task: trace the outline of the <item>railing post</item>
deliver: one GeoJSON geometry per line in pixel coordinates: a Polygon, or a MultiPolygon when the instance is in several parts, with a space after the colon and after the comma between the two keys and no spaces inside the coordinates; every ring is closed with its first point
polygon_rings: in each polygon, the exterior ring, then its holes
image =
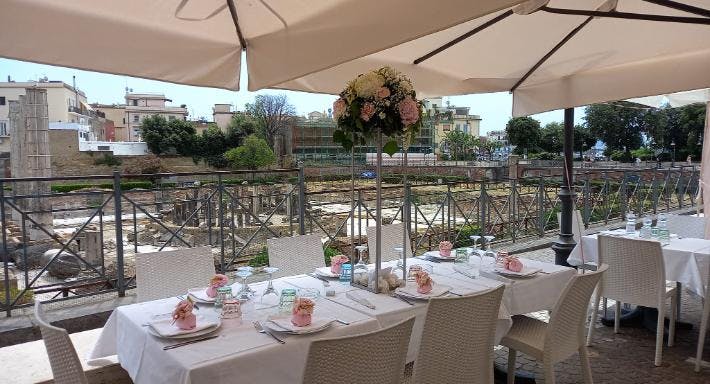
{"type": "Polygon", "coordinates": [[[518,218],[516,210],[516,194],[517,192],[516,179],[510,180],[511,192],[509,196],[508,211],[508,222],[510,227],[511,237],[513,242],[517,241],[516,240],[516,230],[517,222],[518,218]]]}
{"type": "Polygon", "coordinates": [[[591,217],[591,182],[589,178],[589,172],[585,172],[586,176],[584,181],[583,200],[583,222],[585,229],[588,228],[591,217]]]}
{"type": "Polygon", "coordinates": [[[621,186],[620,186],[619,190],[620,210],[621,220],[624,220],[626,216],[625,216],[628,212],[628,205],[627,198],[628,200],[627,191],[627,175],[625,171],[623,173],[621,186]]]}
{"type": "MultiPolygon", "coordinates": [[[[5,299],[4,305],[6,309],[6,316],[11,317],[11,310],[10,306],[11,298],[10,287],[9,264],[9,257],[7,245],[7,228],[5,208],[4,182],[0,181],[0,221],[2,225],[0,229],[2,232],[2,255],[0,258],[3,262],[3,268],[4,276],[3,280],[4,286],[4,295],[5,299]]],[[[24,249],[26,249],[25,245],[24,249]]]]}
{"type": "Polygon", "coordinates": [[[544,205],[545,189],[545,185],[544,178],[540,177],[538,189],[537,203],[538,207],[538,232],[540,238],[544,237],[545,229],[545,214],[544,205]]]}
{"type": "Polygon", "coordinates": [[[686,190],[685,186],[683,182],[683,172],[684,166],[680,166],[679,169],[679,173],[676,194],[678,195],[679,205],[679,209],[683,209],[684,207],[684,202],[686,190]]]}
{"type": "Polygon", "coordinates": [[[485,183],[485,180],[481,180],[481,189],[479,201],[479,210],[480,208],[479,220],[480,224],[479,225],[480,231],[482,236],[486,234],[486,224],[487,208],[488,201],[485,183]]]}
{"type": "MultiPolygon", "coordinates": [[[[223,184],[222,175],[218,173],[218,186],[217,184],[218,192],[218,220],[220,239],[219,237],[220,251],[220,271],[224,273],[226,269],[225,262],[224,233],[224,217],[223,188],[223,184]]],[[[253,174],[252,177],[253,180],[253,174]]]]}
{"type": "Polygon", "coordinates": [[[305,224],[305,187],[306,189],[305,182],[304,167],[303,162],[298,162],[298,172],[299,194],[299,235],[306,235],[305,224]]]}
{"type": "MultiPolygon", "coordinates": [[[[120,298],[125,296],[124,263],[123,237],[122,230],[122,210],[121,203],[122,199],[121,182],[121,176],[118,170],[114,170],[113,173],[114,209],[115,236],[116,240],[117,284],[118,294],[120,298]]],[[[138,236],[136,232],[135,237],[136,242],[138,236]]]]}

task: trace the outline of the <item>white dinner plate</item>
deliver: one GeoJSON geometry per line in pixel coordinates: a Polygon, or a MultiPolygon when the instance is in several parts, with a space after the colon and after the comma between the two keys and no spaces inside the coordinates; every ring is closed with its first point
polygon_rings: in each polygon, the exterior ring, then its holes
{"type": "Polygon", "coordinates": [[[455,250],[452,250],[450,256],[442,256],[438,250],[433,250],[435,251],[431,251],[425,252],[426,256],[441,260],[454,260],[455,258],[455,250]]]}
{"type": "Polygon", "coordinates": [[[207,296],[206,292],[206,288],[194,288],[188,290],[188,295],[198,303],[213,304],[215,300],[215,298],[211,298],[207,296]]]}
{"type": "Polygon", "coordinates": [[[508,270],[502,267],[495,267],[493,270],[494,272],[504,276],[521,278],[527,277],[531,277],[537,274],[543,270],[540,268],[533,268],[524,266],[520,272],[516,272],[508,270]]]}
{"type": "MultiPolygon", "coordinates": [[[[160,338],[171,339],[186,339],[209,334],[217,330],[221,325],[220,319],[209,319],[213,322],[216,322],[216,324],[212,326],[192,332],[187,331],[179,334],[167,336],[162,335],[155,330],[152,325],[146,326],[148,333],[160,338]]],[[[200,320],[205,321],[203,316],[198,316],[197,320],[199,325],[200,320]]],[[[167,320],[171,322],[171,319],[167,320]]]]}
{"type": "Polygon", "coordinates": [[[331,278],[337,278],[341,275],[332,273],[330,267],[319,267],[321,268],[316,268],[315,273],[320,276],[331,278]]]}
{"type": "Polygon", "coordinates": [[[417,292],[417,288],[416,284],[408,284],[404,287],[400,287],[395,290],[395,293],[399,295],[404,296],[408,298],[420,300],[427,300],[433,297],[438,297],[446,294],[453,288],[447,285],[437,284],[435,282],[430,293],[424,294],[417,292]]]}
{"type": "Polygon", "coordinates": [[[262,326],[266,326],[271,330],[278,332],[284,332],[294,334],[308,334],[322,331],[330,327],[337,319],[330,317],[325,317],[313,316],[311,324],[303,327],[297,327],[291,323],[291,315],[287,316],[278,316],[270,317],[266,322],[262,322],[262,326]]]}

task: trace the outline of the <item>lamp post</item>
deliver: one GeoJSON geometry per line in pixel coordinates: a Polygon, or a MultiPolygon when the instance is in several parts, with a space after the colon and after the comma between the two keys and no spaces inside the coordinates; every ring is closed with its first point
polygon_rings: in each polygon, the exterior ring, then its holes
{"type": "Polygon", "coordinates": [[[676,144],[674,140],[673,140],[670,145],[671,145],[673,153],[672,156],[672,161],[671,168],[675,167],[676,151],[676,144]]]}
{"type": "Polygon", "coordinates": [[[558,237],[552,244],[552,248],[555,252],[555,264],[569,266],[567,263],[567,258],[576,245],[572,231],[572,220],[574,207],[575,193],[572,187],[573,183],[573,153],[574,133],[573,129],[574,117],[574,108],[568,108],[564,110],[564,139],[563,143],[564,161],[563,175],[562,184],[558,194],[561,204],[561,210],[560,231],[558,237]]]}

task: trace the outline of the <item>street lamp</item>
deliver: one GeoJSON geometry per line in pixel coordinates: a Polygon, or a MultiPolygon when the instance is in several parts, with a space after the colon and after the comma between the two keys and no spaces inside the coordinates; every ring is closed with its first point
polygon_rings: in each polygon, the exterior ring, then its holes
{"type": "Polygon", "coordinates": [[[676,144],[674,140],[673,140],[670,145],[671,145],[673,151],[672,158],[672,162],[671,166],[672,168],[675,167],[676,151],[676,144]]]}

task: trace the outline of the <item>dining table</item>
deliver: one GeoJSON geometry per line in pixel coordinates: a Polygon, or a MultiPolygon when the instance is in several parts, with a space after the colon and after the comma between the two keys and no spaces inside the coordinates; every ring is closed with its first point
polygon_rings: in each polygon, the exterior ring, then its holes
{"type": "MultiPolygon", "coordinates": [[[[279,306],[261,309],[258,304],[262,293],[268,285],[267,281],[249,284],[254,293],[253,298],[242,304],[242,319],[222,319],[220,327],[210,335],[217,337],[167,350],[162,349],[179,341],[155,336],[149,331],[151,319],[171,312],[180,299],[175,297],[121,306],[114,310],[107,321],[94,347],[87,356],[89,360],[116,355],[120,364],[136,384],[151,383],[292,383],[300,381],[305,367],[309,345],[313,340],[358,334],[378,330],[410,317],[416,317],[407,357],[408,363],[415,359],[419,349],[428,301],[407,299],[388,293],[377,294],[334,279],[324,282],[323,277],[309,273],[275,279],[271,282],[278,293],[287,288],[316,290],[320,292],[316,302],[314,315],[338,319],[323,331],[299,335],[275,332],[285,343],[280,343],[272,337],[256,330],[252,322],[265,320],[279,314],[279,306]]],[[[493,272],[494,260],[484,258],[481,264],[480,275],[476,277],[458,272],[453,262],[432,260],[424,256],[407,259],[407,266],[419,264],[430,266],[434,283],[448,286],[451,297],[475,294],[504,284],[506,286],[496,326],[496,344],[506,334],[512,325],[511,316],[552,309],[563,288],[576,272],[573,268],[532,260],[521,259],[527,267],[539,268],[539,273],[527,278],[506,277],[493,272]]],[[[210,304],[200,304],[196,314],[217,319],[220,315],[210,304]]],[[[231,285],[234,293],[242,287],[238,282],[231,285]]],[[[397,260],[381,266],[396,268],[397,260]]]]}
{"type": "MultiPolygon", "coordinates": [[[[671,234],[669,243],[662,245],[662,250],[666,275],[666,279],[670,281],[676,281],[688,290],[701,297],[705,297],[705,287],[708,283],[708,271],[710,271],[710,240],[705,239],[681,237],[671,234]]],[[[567,260],[570,265],[579,266],[589,263],[598,263],[598,233],[582,236],[580,243],[575,246],[567,260]]],[[[623,230],[601,231],[601,234],[612,236],[620,236],[638,239],[638,232],[628,234],[623,230]]]]}

